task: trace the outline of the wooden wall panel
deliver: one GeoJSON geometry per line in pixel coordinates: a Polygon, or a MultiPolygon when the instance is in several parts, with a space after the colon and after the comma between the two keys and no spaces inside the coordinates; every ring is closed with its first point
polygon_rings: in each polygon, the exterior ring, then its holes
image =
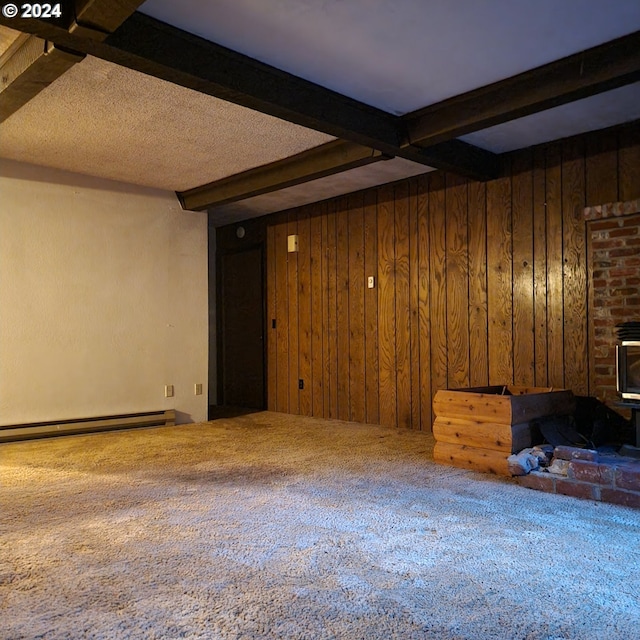
{"type": "Polygon", "coordinates": [[[336,308],[330,309],[329,293],[330,289],[329,282],[329,257],[328,242],[330,211],[331,205],[325,202],[320,205],[322,213],[322,253],[321,257],[322,285],[322,326],[323,362],[322,366],[323,378],[323,411],[322,415],[326,418],[330,418],[331,378],[332,367],[331,364],[331,345],[329,328],[331,316],[334,314],[336,308]]]}
{"type": "Polygon", "coordinates": [[[374,276],[374,288],[365,288],[365,323],[365,385],[366,407],[366,422],[374,424],[379,423],[379,390],[378,377],[379,373],[378,354],[378,257],[377,234],[377,190],[370,190],[365,193],[364,200],[364,227],[365,277],[374,276]]]}
{"type": "Polygon", "coordinates": [[[587,395],[589,386],[588,361],[587,308],[586,228],[583,212],[585,205],[585,160],[584,141],[580,139],[571,139],[563,143],[562,187],[563,238],[563,333],[565,360],[564,365],[564,386],[573,390],[576,394],[587,395]]]}
{"type": "Polygon", "coordinates": [[[411,350],[410,300],[409,237],[409,198],[408,181],[398,183],[394,191],[395,209],[395,305],[396,327],[396,376],[397,398],[397,425],[404,427],[411,427],[412,416],[411,407],[411,364],[410,360],[411,350]]]}
{"type": "Polygon", "coordinates": [[[487,292],[488,314],[489,383],[493,385],[510,384],[513,380],[513,314],[512,281],[512,257],[511,176],[495,180],[487,184],[487,240],[488,287],[487,292]]]}
{"type": "Polygon", "coordinates": [[[336,217],[336,247],[337,255],[336,259],[337,283],[337,417],[342,420],[350,420],[349,371],[349,288],[350,284],[349,267],[349,221],[348,200],[344,198],[339,200],[337,204],[339,213],[336,217]]]}
{"type": "Polygon", "coordinates": [[[275,219],[274,224],[276,282],[275,286],[276,322],[276,353],[277,360],[276,399],[275,403],[276,411],[283,412],[289,412],[289,341],[288,288],[287,243],[287,219],[286,214],[275,219]]]}
{"type": "Polygon", "coordinates": [[[298,230],[299,242],[298,265],[298,317],[299,327],[298,331],[299,347],[299,377],[303,382],[303,387],[298,394],[300,415],[312,416],[312,384],[311,363],[312,353],[311,298],[311,242],[309,209],[301,209],[298,215],[298,230]]]}
{"type": "Polygon", "coordinates": [[[467,180],[447,173],[446,206],[446,288],[448,364],[447,375],[447,384],[449,388],[464,388],[469,386],[469,316],[468,227],[468,204],[467,195],[468,189],[467,180]]]}
{"type": "Polygon", "coordinates": [[[548,350],[547,354],[548,368],[548,385],[556,387],[564,387],[564,347],[563,324],[563,256],[562,252],[563,246],[562,179],[561,145],[555,144],[547,148],[546,167],[546,210],[547,214],[546,225],[547,267],[547,304],[546,309],[548,350]]]}
{"type": "Polygon", "coordinates": [[[418,353],[419,361],[419,375],[420,389],[419,393],[420,413],[420,428],[430,430],[432,422],[432,398],[430,346],[431,342],[430,309],[430,294],[429,290],[430,276],[430,247],[428,207],[429,198],[428,183],[428,176],[421,176],[416,180],[417,186],[418,279],[419,337],[418,353]]]}
{"type": "MultiPolygon", "coordinates": [[[[628,201],[640,198],[640,126],[624,127],[618,134],[618,165],[619,169],[618,180],[618,197],[620,201],[628,201]]],[[[590,206],[600,203],[589,203],[590,206]]]]}
{"type": "MultiPolygon", "coordinates": [[[[287,252],[288,284],[288,329],[289,333],[288,350],[289,382],[288,386],[289,396],[289,413],[299,414],[299,394],[298,390],[299,370],[299,329],[298,306],[298,252],[287,252]]],[[[291,210],[288,215],[287,235],[296,235],[298,227],[297,219],[299,211],[291,210]]]]}
{"type": "Polygon", "coordinates": [[[544,387],[548,385],[547,287],[547,247],[546,238],[547,230],[546,175],[546,155],[543,148],[534,149],[533,160],[533,246],[534,271],[533,275],[534,309],[534,349],[535,385],[544,387]]]}
{"type": "Polygon", "coordinates": [[[589,137],[587,142],[586,177],[586,206],[591,206],[618,201],[618,182],[617,178],[618,164],[618,143],[616,133],[605,130],[589,137]]]}
{"type": "Polygon", "coordinates": [[[277,285],[276,272],[276,256],[275,225],[266,228],[266,294],[267,298],[266,311],[267,368],[267,410],[276,411],[277,375],[277,338],[276,328],[271,325],[276,318],[276,289],[277,285]]]}
{"type": "Polygon", "coordinates": [[[410,346],[409,359],[411,371],[411,387],[410,391],[411,413],[411,427],[415,429],[421,429],[420,378],[419,345],[420,334],[419,317],[419,276],[418,225],[418,182],[414,180],[409,182],[409,227],[408,231],[409,237],[409,309],[410,331],[410,346]]]}
{"type": "Polygon", "coordinates": [[[337,296],[337,270],[336,209],[336,201],[328,203],[327,222],[327,240],[326,244],[327,264],[327,338],[328,349],[327,353],[328,359],[327,364],[328,386],[328,410],[327,417],[332,418],[338,418],[338,403],[337,392],[338,384],[337,351],[337,317],[338,313],[337,296]]]}
{"type": "Polygon", "coordinates": [[[348,273],[349,319],[349,375],[348,379],[349,393],[349,419],[358,422],[366,422],[365,399],[365,346],[364,325],[365,321],[364,304],[365,279],[364,264],[364,213],[363,209],[364,201],[362,192],[349,197],[348,226],[348,256],[349,260],[348,273]]]}
{"type": "Polygon", "coordinates": [[[430,187],[429,200],[429,234],[430,240],[429,273],[431,335],[430,356],[432,394],[447,387],[447,370],[448,356],[447,333],[446,245],[445,175],[440,172],[429,176],[430,187]]]}
{"type": "Polygon", "coordinates": [[[470,182],[468,189],[468,200],[469,204],[468,217],[469,271],[469,308],[470,386],[484,386],[489,384],[488,341],[487,275],[487,231],[486,208],[486,184],[477,182],[470,182]]]}
{"type": "Polygon", "coordinates": [[[281,411],[425,429],[432,428],[432,395],[440,388],[515,382],[526,385],[567,387],[579,394],[598,392],[590,386],[590,353],[593,341],[587,296],[589,269],[583,206],[640,197],[640,123],[617,130],[600,132],[511,154],[511,165],[503,178],[486,183],[467,181],[437,172],[272,216],[266,222],[266,262],[268,329],[268,407],[281,411]],[[299,234],[300,252],[287,255],[287,234],[299,234]],[[376,277],[375,288],[366,287],[367,276],[376,277]],[[305,390],[298,391],[298,378],[305,380],[305,390]]]}
{"type": "Polygon", "coordinates": [[[324,379],[323,370],[324,358],[323,331],[324,327],[323,288],[324,281],[323,276],[323,258],[322,229],[324,217],[320,215],[322,208],[318,205],[314,205],[310,210],[310,275],[311,297],[311,352],[312,356],[310,385],[312,398],[311,409],[311,415],[324,418],[324,379]]]}
{"type": "Polygon", "coordinates": [[[515,384],[534,387],[535,379],[534,329],[535,315],[534,309],[533,244],[533,174],[532,167],[533,161],[532,150],[518,153],[512,160],[512,214],[513,236],[513,338],[514,380],[515,384]]]}
{"type": "Polygon", "coordinates": [[[380,424],[393,426],[397,424],[396,348],[395,268],[395,224],[393,187],[382,187],[378,192],[378,324],[378,345],[379,381],[380,399],[379,414],[380,424]]]}

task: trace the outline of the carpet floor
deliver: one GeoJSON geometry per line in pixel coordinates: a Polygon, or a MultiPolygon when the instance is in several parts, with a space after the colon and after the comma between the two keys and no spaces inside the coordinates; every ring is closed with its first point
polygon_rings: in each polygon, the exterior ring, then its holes
{"type": "Polygon", "coordinates": [[[640,511],[527,490],[508,480],[438,465],[431,460],[432,438],[420,433],[264,412],[201,424],[95,434],[0,445],[0,638],[5,639],[299,639],[438,639],[607,640],[640,638],[640,511]]]}

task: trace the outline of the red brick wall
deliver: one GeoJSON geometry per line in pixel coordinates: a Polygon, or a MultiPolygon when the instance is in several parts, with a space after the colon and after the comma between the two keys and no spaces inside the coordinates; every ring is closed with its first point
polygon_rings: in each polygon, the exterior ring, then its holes
{"type": "Polygon", "coordinates": [[[619,400],[616,390],[615,365],[616,324],[628,321],[640,321],[640,199],[635,201],[592,207],[585,209],[585,217],[588,221],[589,261],[592,270],[591,287],[591,300],[593,329],[593,369],[594,395],[608,404],[619,400]]]}

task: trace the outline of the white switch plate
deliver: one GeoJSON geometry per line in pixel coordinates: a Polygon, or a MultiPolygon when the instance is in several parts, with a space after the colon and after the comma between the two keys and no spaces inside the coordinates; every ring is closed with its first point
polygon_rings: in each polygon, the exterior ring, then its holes
{"type": "Polygon", "coordinates": [[[196,383],[194,386],[194,394],[197,395],[202,395],[203,391],[203,385],[200,383],[196,383]]]}
{"type": "Polygon", "coordinates": [[[375,277],[373,276],[369,276],[367,280],[367,284],[369,289],[373,289],[375,286],[375,277]]]}
{"type": "Polygon", "coordinates": [[[174,395],[174,385],[165,385],[165,396],[166,398],[173,397],[174,395]]]}

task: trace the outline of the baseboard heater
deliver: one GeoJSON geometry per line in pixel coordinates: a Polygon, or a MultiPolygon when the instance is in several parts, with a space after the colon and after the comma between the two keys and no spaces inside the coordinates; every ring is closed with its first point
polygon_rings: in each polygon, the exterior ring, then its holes
{"type": "Polygon", "coordinates": [[[0,442],[6,442],[75,434],[142,427],[163,426],[171,426],[175,424],[175,409],[163,411],[107,416],[16,425],[0,426],[0,442]]]}

